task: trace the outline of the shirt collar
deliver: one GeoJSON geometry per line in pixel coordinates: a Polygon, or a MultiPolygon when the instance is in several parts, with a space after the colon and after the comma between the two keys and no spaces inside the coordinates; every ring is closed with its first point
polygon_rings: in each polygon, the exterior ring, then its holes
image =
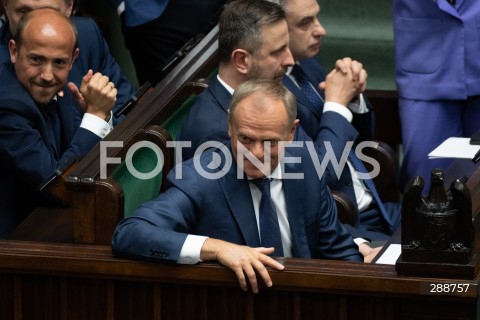
{"type": "MultiPolygon", "coordinates": [[[[279,163],[273,172],[269,175],[264,178],[266,178],[272,180],[272,179],[276,179],[281,180],[283,175],[282,172],[281,168],[280,163],[279,163]]],[[[247,179],[250,180],[255,179],[246,175],[247,179]]]]}
{"type": "Polygon", "coordinates": [[[234,92],[234,89],[231,87],[225,82],[220,78],[219,74],[217,74],[217,78],[218,80],[232,96],[234,92]]]}

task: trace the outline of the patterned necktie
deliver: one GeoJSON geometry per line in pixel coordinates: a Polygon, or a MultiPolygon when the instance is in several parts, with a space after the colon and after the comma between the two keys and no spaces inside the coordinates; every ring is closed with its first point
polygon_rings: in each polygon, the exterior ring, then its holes
{"type": "MultiPolygon", "coordinates": [[[[365,186],[367,187],[376,203],[377,203],[379,209],[384,219],[388,224],[391,233],[393,230],[393,224],[382,202],[375,186],[372,179],[366,178],[362,180],[365,186]]],[[[349,155],[349,160],[357,172],[364,173],[368,172],[362,161],[357,157],[353,149],[351,149],[349,155]]]]}
{"type": "Polygon", "coordinates": [[[259,210],[259,218],[260,230],[261,246],[266,247],[274,247],[275,249],[273,256],[284,256],[280,229],[278,219],[275,207],[272,201],[270,191],[270,185],[271,179],[264,179],[259,179],[251,180],[260,190],[262,193],[259,210]]]}
{"type": "Polygon", "coordinates": [[[308,80],[304,72],[298,65],[294,65],[291,72],[299,86],[302,91],[311,103],[316,107],[322,109],[324,102],[322,98],[318,93],[313,87],[311,83],[308,80]]]}

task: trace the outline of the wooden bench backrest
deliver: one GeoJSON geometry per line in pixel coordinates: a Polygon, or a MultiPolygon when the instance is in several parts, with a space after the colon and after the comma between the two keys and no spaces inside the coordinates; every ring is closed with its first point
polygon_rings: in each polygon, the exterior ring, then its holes
{"type": "MultiPolygon", "coordinates": [[[[218,43],[217,39],[218,27],[215,27],[174,69],[171,73],[142,99],[121,123],[81,160],[66,178],[66,187],[72,194],[73,230],[74,243],[97,244],[109,244],[115,225],[126,215],[130,214],[139,203],[150,199],[166,186],[161,174],[147,181],[139,181],[125,170],[125,157],[132,146],[139,141],[150,141],[160,147],[171,139],[167,129],[161,128],[165,123],[175,134],[182,119],[182,109],[188,109],[192,102],[190,98],[202,91],[205,86],[203,79],[207,78],[217,66],[218,43]],[[122,147],[103,148],[103,155],[101,145],[106,142],[122,142],[122,147]],[[105,164],[105,158],[121,158],[121,163],[105,164]],[[106,175],[101,176],[101,167],[105,168],[106,175]]],[[[151,149],[143,148],[138,150],[138,165],[149,173],[157,163],[151,149]]],[[[167,172],[173,165],[173,148],[164,148],[165,162],[162,173],[167,172]]]]}

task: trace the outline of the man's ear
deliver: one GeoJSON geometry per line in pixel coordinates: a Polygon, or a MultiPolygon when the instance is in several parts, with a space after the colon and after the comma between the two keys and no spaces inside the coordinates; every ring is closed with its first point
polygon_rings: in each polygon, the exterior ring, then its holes
{"type": "Polygon", "coordinates": [[[74,62],[78,57],[79,53],[79,48],[76,48],[73,54],[72,59],[70,66],[70,70],[71,70],[74,62]]]}
{"type": "Polygon", "coordinates": [[[73,8],[74,4],[74,0],[68,0],[68,7],[67,9],[66,16],[70,17],[74,14],[76,13],[72,11],[75,9],[73,8]]]}
{"type": "Polygon", "coordinates": [[[228,123],[228,130],[227,132],[230,139],[232,136],[231,130],[232,131],[231,125],[232,127],[231,121],[229,118],[228,123]]]}
{"type": "Polygon", "coordinates": [[[299,119],[296,119],[292,124],[290,129],[289,136],[289,140],[290,142],[293,141],[294,135],[295,135],[295,131],[297,128],[299,123],[299,119]]]}
{"type": "Polygon", "coordinates": [[[231,110],[227,109],[228,117],[228,130],[227,132],[229,137],[231,138],[232,136],[231,130],[233,129],[231,129],[232,125],[232,121],[230,115],[230,111],[231,110]]]}
{"type": "Polygon", "coordinates": [[[17,51],[18,49],[16,44],[14,40],[12,38],[9,42],[9,49],[10,59],[12,64],[15,64],[17,60],[17,51]]]}
{"type": "Polygon", "coordinates": [[[241,49],[237,49],[232,52],[232,62],[237,71],[244,75],[248,73],[249,66],[251,63],[251,59],[250,54],[245,50],[241,49]]]}

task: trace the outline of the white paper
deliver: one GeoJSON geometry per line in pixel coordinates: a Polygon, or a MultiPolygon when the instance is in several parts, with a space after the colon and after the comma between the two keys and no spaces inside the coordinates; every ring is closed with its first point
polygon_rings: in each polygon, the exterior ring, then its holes
{"type": "Polygon", "coordinates": [[[470,138],[451,137],[446,140],[435,149],[429,154],[429,158],[463,158],[472,159],[475,155],[480,149],[480,145],[470,145],[470,138]]]}
{"type": "Polygon", "coordinates": [[[378,264],[382,264],[395,265],[396,262],[401,253],[401,244],[390,244],[389,246],[379,258],[376,262],[378,264]]]}

